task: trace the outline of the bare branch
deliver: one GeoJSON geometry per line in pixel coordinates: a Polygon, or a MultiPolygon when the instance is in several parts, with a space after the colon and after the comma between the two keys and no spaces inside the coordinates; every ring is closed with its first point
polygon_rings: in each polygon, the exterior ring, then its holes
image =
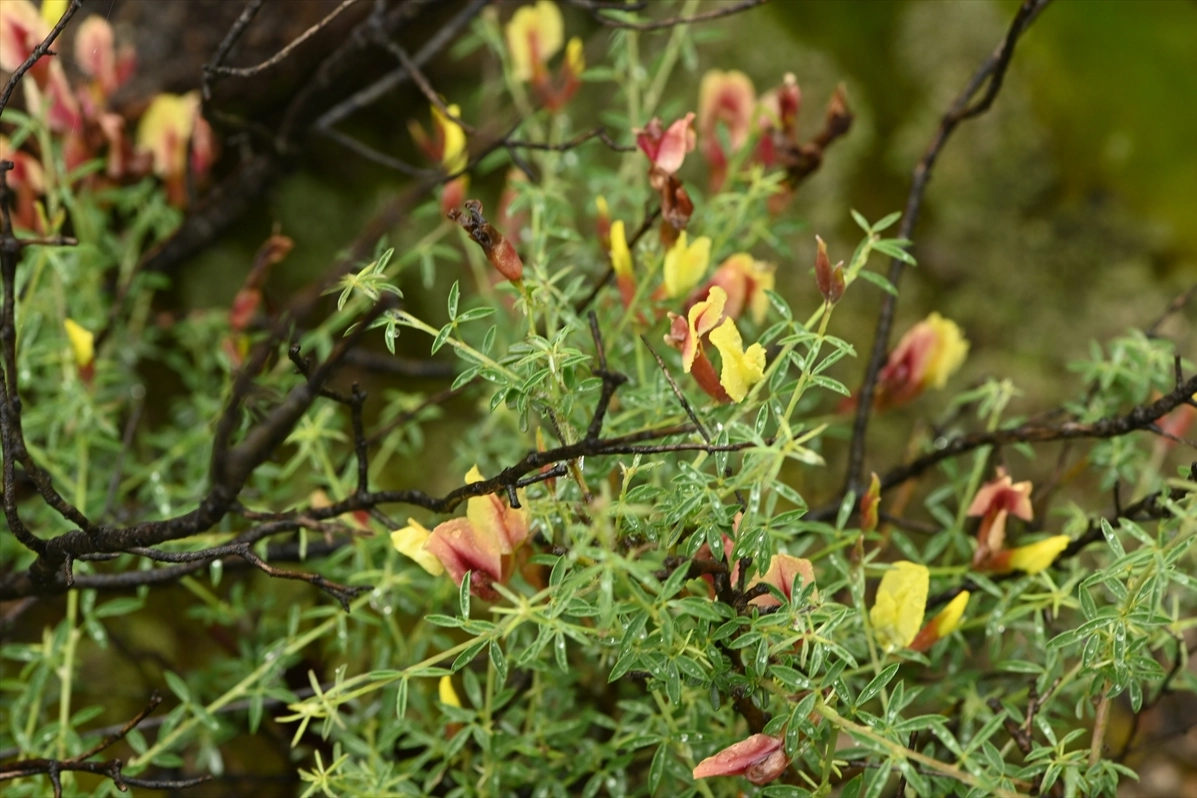
{"type": "MultiPolygon", "coordinates": [[[[979,115],[990,107],[1000,88],[1015,47],[1020,37],[1051,0],[1024,0],[1003,40],[976,72],[964,90],[959,94],[943,117],[928,147],[913,171],[911,185],[897,238],[910,239],[917,223],[932,170],[947,140],[960,122],[979,115]],[[976,104],[970,105],[970,101],[988,80],[986,92],[976,104]]],[[[862,489],[867,428],[870,419],[877,380],[885,360],[896,309],[896,296],[887,293],[883,297],[873,344],[863,384],[859,393],[844,490],[860,493],[862,489]]],[[[887,277],[891,285],[897,286],[903,273],[904,262],[892,257],[887,277]]]]}

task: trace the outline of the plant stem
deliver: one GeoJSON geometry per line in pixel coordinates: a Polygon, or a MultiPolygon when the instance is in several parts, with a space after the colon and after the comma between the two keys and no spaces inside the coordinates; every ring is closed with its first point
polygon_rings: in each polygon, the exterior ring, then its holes
{"type": "Polygon", "coordinates": [[[1110,702],[1109,681],[1103,684],[1102,693],[1097,706],[1089,757],[1089,763],[1090,767],[1097,765],[1101,760],[1104,738],[1108,723],[1110,702]]]}
{"type": "Polygon", "coordinates": [[[849,721],[825,703],[821,703],[816,709],[818,713],[841,730],[855,737],[866,740],[888,751],[892,758],[913,760],[934,771],[964,784],[984,790],[998,798],[1027,798],[1023,793],[1009,791],[984,783],[973,775],[957,767],[912,750],[889,739],[869,728],[849,721]]]}

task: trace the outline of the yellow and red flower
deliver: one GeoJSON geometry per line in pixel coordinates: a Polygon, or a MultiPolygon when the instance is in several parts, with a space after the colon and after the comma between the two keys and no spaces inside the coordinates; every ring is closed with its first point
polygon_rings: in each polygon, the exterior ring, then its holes
{"type": "Polygon", "coordinates": [[[711,289],[706,300],[693,304],[685,317],[669,312],[670,328],[664,339],[666,343],[681,352],[683,371],[692,375],[703,390],[718,402],[726,402],[731,399],[721,384],[702,346],[702,338],[711,332],[722,318],[726,296],[722,289],[716,287],[711,289]]]}
{"type": "Polygon", "coordinates": [[[928,388],[942,389],[949,377],[957,371],[963,363],[970,345],[955,323],[934,312],[905,333],[881,370],[877,388],[876,403],[879,408],[898,406],[911,401],[928,388]]]}
{"type": "Polygon", "coordinates": [[[1033,521],[1033,508],[1030,497],[1033,484],[1029,481],[1014,483],[1003,467],[999,467],[996,478],[978,490],[967,512],[969,517],[982,517],[977,536],[978,545],[973,558],[973,568],[984,568],[987,562],[1004,548],[1006,525],[1008,516],[1012,515],[1026,521],[1033,521]]]}
{"type": "Polygon", "coordinates": [[[746,308],[750,311],[753,319],[758,325],[763,321],[768,311],[769,301],[766,291],[775,288],[775,268],[773,264],[757,260],[747,253],[735,253],[723,261],[708,281],[691,295],[692,302],[706,298],[711,288],[717,286],[723,289],[727,296],[725,315],[738,320],[746,308]]]}
{"type": "Polygon", "coordinates": [[[706,72],[701,80],[698,117],[698,128],[702,152],[709,165],[710,175],[710,192],[717,193],[725,181],[729,154],[724,152],[717,128],[721,125],[727,129],[729,142],[732,152],[738,151],[748,140],[754,120],[756,101],[755,90],[751,80],[742,72],[734,70],[726,72],[712,69],[706,72]]]}
{"type": "Polygon", "coordinates": [[[652,166],[666,175],[674,175],[683,164],[686,154],[694,150],[696,145],[696,137],[693,125],[695,114],[690,112],[683,117],[675,121],[666,128],[658,117],[654,117],[645,128],[635,131],[637,145],[649,160],[652,166]]]}
{"type": "Polygon", "coordinates": [[[623,303],[625,307],[629,307],[636,293],[636,282],[633,270],[633,262],[631,254],[626,238],[624,221],[617,220],[611,223],[609,230],[609,254],[617,286],[623,303]]]}
{"type": "Polygon", "coordinates": [[[945,638],[958,628],[970,597],[970,591],[960,591],[946,607],[921,629],[909,646],[911,650],[920,652],[928,650],[934,643],[945,638]]]}
{"type": "Polygon", "coordinates": [[[193,91],[183,95],[162,93],[156,96],[141,118],[137,133],[137,149],[152,156],[152,171],[164,180],[170,202],[178,207],[186,204],[186,181],[189,164],[193,174],[201,176],[206,173],[213,159],[213,144],[211,128],[199,113],[200,101],[198,92],[193,91]]]}
{"type": "MultiPolygon", "coordinates": [[[[471,574],[471,592],[483,599],[492,600],[498,597],[492,585],[505,582],[514,571],[514,554],[528,537],[527,511],[510,507],[495,495],[491,494],[468,499],[466,518],[456,518],[443,522],[430,532],[416,521],[410,519],[408,526],[392,533],[392,543],[396,550],[412,559],[434,576],[446,572],[460,586],[467,572],[471,574]]],[[[483,480],[476,465],[466,476],[466,484],[483,480]]]]}
{"type": "Polygon", "coordinates": [[[718,286],[712,286],[706,299],[691,306],[685,318],[669,312],[670,329],[664,338],[665,342],[682,353],[683,371],[692,375],[703,390],[718,402],[742,401],[751,387],[762,380],[766,356],[764,348],[757,342],[745,349],[740,334],[733,320],[724,316],[727,294],[718,286]],[[701,343],[705,336],[720,352],[722,363],[721,372],[718,379],[701,343]]]}
{"type": "Polygon", "coordinates": [[[571,38],[565,46],[566,51],[560,81],[555,84],[548,70],[548,61],[559,52],[565,42],[563,18],[557,5],[549,0],[539,0],[534,4],[521,7],[513,15],[504,31],[513,77],[520,82],[529,82],[546,106],[553,110],[563,107],[577,91],[585,65],[582,42],[578,37],[571,38]]]}
{"type": "MultiPolygon", "coordinates": [[[[431,106],[432,136],[427,133],[417,120],[409,120],[408,128],[412,138],[429,159],[441,165],[447,175],[455,175],[468,165],[468,149],[465,131],[454,119],[461,119],[461,111],[458,105],[447,105],[448,116],[436,106],[431,106]]],[[[461,174],[443,185],[441,196],[441,212],[447,215],[451,209],[459,207],[465,199],[469,184],[468,175],[461,174]]]]}
{"type": "Polygon", "coordinates": [[[69,317],[64,322],[64,327],[80,379],[86,384],[90,384],[94,377],[94,362],[95,358],[94,341],[94,334],[69,317]]]}
{"type": "MultiPolygon", "coordinates": [[[[786,597],[787,601],[792,601],[795,577],[800,577],[798,584],[799,590],[815,582],[815,577],[811,560],[782,553],[778,553],[771,558],[768,569],[764,574],[753,579],[747,587],[751,588],[759,584],[766,584],[775,587],[786,597]]],[[[749,603],[762,608],[780,606],[781,603],[772,593],[752,598],[749,603]]]]}

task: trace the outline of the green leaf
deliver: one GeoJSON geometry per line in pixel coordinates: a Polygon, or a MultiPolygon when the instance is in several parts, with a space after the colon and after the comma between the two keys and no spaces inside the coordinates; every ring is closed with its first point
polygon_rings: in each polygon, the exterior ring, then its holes
{"type": "Polygon", "coordinates": [[[1103,517],[1100,520],[1100,528],[1115,556],[1119,558],[1125,556],[1125,551],[1120,540],[1107,519],[1103,517]]]}
{"type": "Polygon", "coordinates": [[[896,674],[900,666],[900,663],[894,663],[887,667],[873,679],[869,683],[860,693],[855,702],[856,707],[862,706],[883,690],[893,678],[896,674]]]}
{"type": "Polygon", "coordinates": [[[899,244],[896,240],[887,239],[878,241],[874,243],[874,249],[900,261],[913,266],[917,265],[915,258],[899,244]]]}
{"type": "Polygon", "coordinates": [[[507,680],[508,668],[506,658],[498,641],[491,641],[489,648],[489,654],[490,660],[495,669],[497,678],[497,684],[500,688],[507,680]]]}
{"type": "Polygon", "coordinates": [[[902,217],[902,211],[895,211],[883,217],[872,226],[872,231],[879,233],[890,227],[902,217]]]}
{"type": "Polygon", "coordinates": [[[859,277],[878,286],[891,295],[897,296],[898,292],[895,286],[884,276],[866,269],[862,269],[858,274],[859,277]]]}
{"type": "Polygon", "coordinates": [[[448,316],[450,321],[457,319],[457,312],[460,294],[459,282],[455,280],[450,289],[447,302],[448,316]]]}
{"type": "Polygon", "coordinates": [[[663,741],[658,747],[651,761],[649,775],[649,785],[650,795],[655,795],[659,787],[666,765],[668,753],[667,751],[668,745],[668,741],[663,741]]]}
{"type": "Polygon", "coordinates": [[[451,322],[442,327],[435,338],[431,348],[431,353],[434,354],[445,344],[453,330],[453,323],[451,322]]]}
{"type": "Polygon", "coordinates": [[[175,695],[184,703],[189,703],[191,700],[189,689],[184,680],[172,671],[168,670],[163,674],[168,686],[175,695]]]}
{"type": "Polygon", "coordinates": [[[487,645],[489,641],[487,638],[477,638],[464,650],[458,656],[451,667],[451,672],[456,673],[471,662],[487,645]]]}
{"type": "Polygon", "coordinates": [[[402,720],[406,714],[409,691],[409,680],[406,678],[402,678],[397,685],[396,706],[396,714],[398,719],[402,720]]]}
{"type": "Polygon", "coordinates": [[[857,225],[868,235],[874,231],[864,216],[854,209],[850,209],[850,214],[857,225]]]}
{"type": "Polygon", "coordinates": [[[459,587],[459,606],[462,619],[468,619],[470,615],[470,610],[471,596],[470,587],[472,579],[472,571],[467,571],[464,575],[461,583],[459,587]]]}

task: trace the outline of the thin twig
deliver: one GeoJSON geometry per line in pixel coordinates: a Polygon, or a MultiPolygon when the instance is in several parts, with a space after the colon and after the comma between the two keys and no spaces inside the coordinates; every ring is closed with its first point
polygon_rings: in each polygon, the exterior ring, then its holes
{"type": "Polygon", "coordinates": [[[680,16],[649,22],[638,23],[614,19],[599,12],[603,10],[616,10],[617,7],[610,5],[601,5],[575,1],[575,4],[590,10],[593,18],[604,26],[641,31],[651,31],[675,27],[681,25],[715,20],[745,11],[768,2],[770,0],[740,0],[740,2],[687,17],[680,16]]]}
{"type": "Polygon", "coordinates": [[[26,60],[20,64],[10,77],[0,95],[0,114],[6,108],[11,96],[19,82],[38,60],[49,53],[50,48],[74,15],[81,8],[83,0],[72,0],[45,39],[38,45],[34,49],[26,60]]]}
{"type": "MultiPolygon", "coordinates": [[[[917,223],[932,170],[946,142],[959,123],[982,113],[991,106],[1001,86],[1015,47],[1024,32],[1051,0],[1024,0],[1003,40],[975,73],[963,92],[959,94],[943,117],[929,145],[913,171],[911,185],[897,238],[910,239],[917,223]],[[988,86],[984,94],[975,104],[969,104],[984,84],[988,86]]],[[[877,381],[885,359],[895,314],[896,296],[888,293],[883,296],[876,330],[863,384],[859,393],[843,493],[862,491],[867,428],[870,419],[877,381]]],[[[898,286],[905,264],[901,259],[892,257],[887,277],[891,285],[898,286]]]]}

